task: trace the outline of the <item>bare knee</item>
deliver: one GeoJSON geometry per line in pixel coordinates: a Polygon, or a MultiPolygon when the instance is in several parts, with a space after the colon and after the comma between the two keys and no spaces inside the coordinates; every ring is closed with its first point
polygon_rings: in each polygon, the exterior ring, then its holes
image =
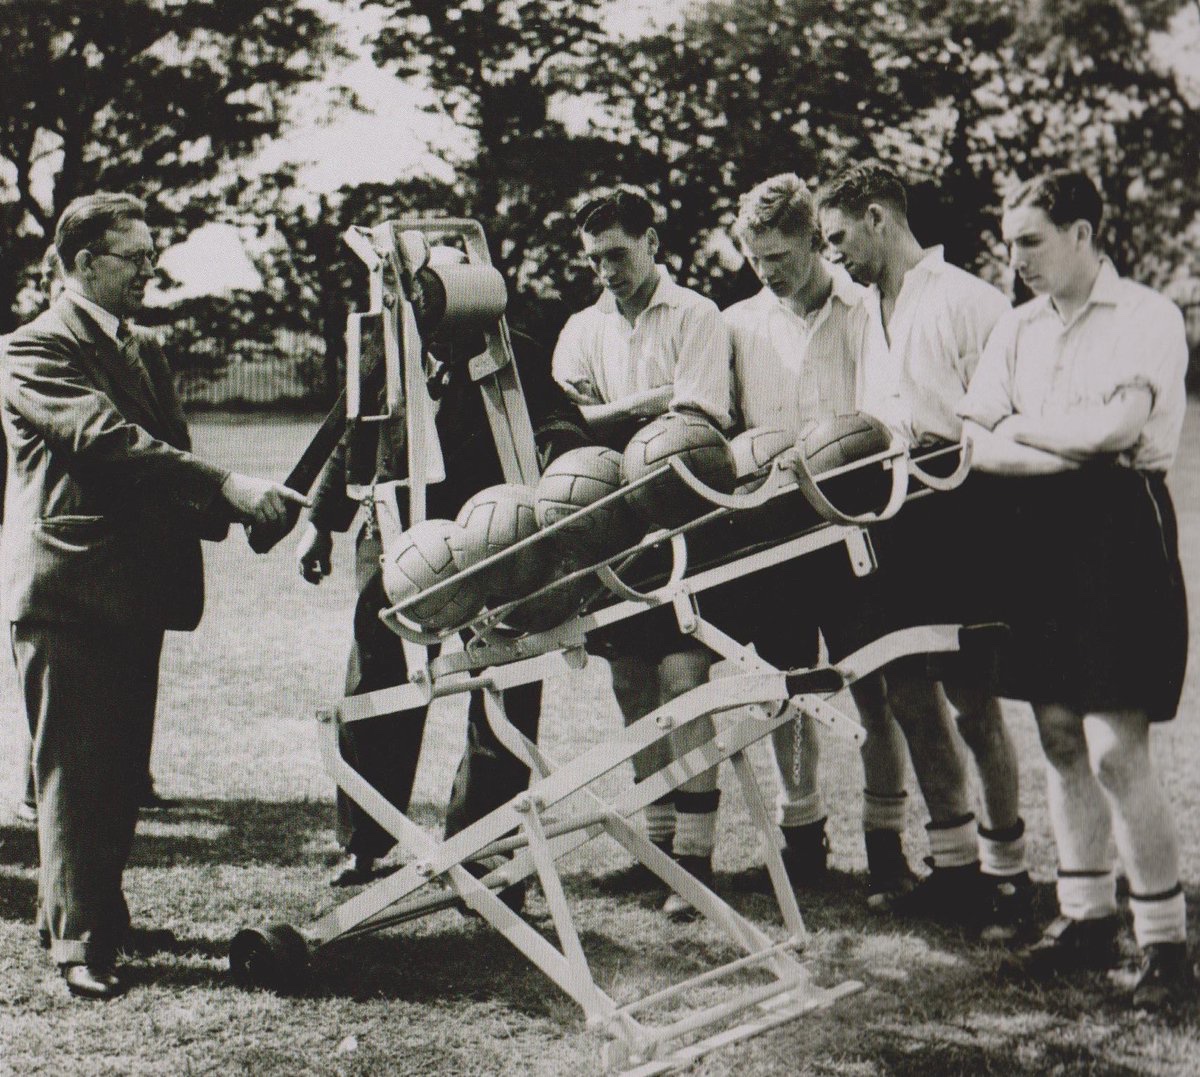
{"type": "Polygon", "coordinates": [[[1117,721],[1112,724],[1108,722],[1092,723],[1088,743],[1091,767],[1101,785],[1114,799],[1122,800],[1150,776],[1149,746],[1144,723],[1117,721]]]}
{"type": "Polygon", "coordinates": [[[697,649],[667,655],[660,663],[657,671],[661,702],[667,702],[698,686],[707,682],[711,663],[709,652],[697,649]]]}
{"type": "Polygon", "coordinates": [[[1064,771],[1088,764],[1088,746],[1081,717],[1065,708],[1055,707],[1035,708],[1039,735],[1043,751],[1049,764],[1057,770],[1064,771]]]}
{"type": "Polygon", "coordinates": [[[652,665],[640,659],[618,658],[610,661],[612,689],[619,708],[626,721],[631,721],[646,715],[658,705],[657,679],[652,665]]]}

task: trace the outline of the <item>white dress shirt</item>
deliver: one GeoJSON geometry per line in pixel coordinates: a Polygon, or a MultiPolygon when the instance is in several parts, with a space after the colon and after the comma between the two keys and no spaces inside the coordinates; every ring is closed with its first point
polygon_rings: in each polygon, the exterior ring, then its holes
{"type": "Polygon", "coordinates": [[[591,306],[571,316],[561,332],[551,364],[554,379],[565,388],[585,378],[595,386],[601,403],[609,403],[638,392],[672,386],[671,408],[699,409],[723,430],[731,424],[731,348],[729,331],[716,305],[705,297],[672,281],[665,267],[658,266],[659,280],[648,305],[631,324],[618,309],[614,296],[607,291],[591,306]]]}
{"type": "Polygon", "coordinates": [[[1153,398],[1149,417],[1134,445],[1119,456],[1118,463],[1144,470],[1166,471],[1177,451],[1186,405],[1185,378],[1188,356],[1183,318],[1178,306],[1158,292],[1119,276],[1110,261],[1104,259],[1085,305],[1065,322],[1048,296],[1039,296],[1008,314],[998,322],[964,400],[959,404],[959,414],[991,430],[1009,414],[1067,413],[1108,403],[1121,388],[1145,387],[1153,398]]]}
{"type": "Polygon", "coordinates": [[[812,421],[858,410],[863,406],[867,371],[876,369],[882,361],[883,340],[875,318],[866,302],[866,290],[855,284],[841,267],[828,266],[834,285],[825,303],[808,318],[797,313],[767,288],[723,311],[733,338],[735,399],[744,426],[778,428],[798,438],[812,421]]]}
{"type": "Polygon", "coordinates": [[[64,294],[74,303],[93,318],[97,323],[102,331],[117,344],[121,343],[120,336],[122,325],[121,319],[82,294],[74,279],[68,278],[64,286],[64,294]]]}
{"type": "MultiPolygon", "coordinates": [[[[944,260],[942,246],[930,248],[923,259],[906,273],[886,330],[885,366],[872,381],[887,402],[873,402],[871,410],[902,431],[913,445],[938,439],[957,441],[961,436],[961,422],[956,409],[967,389],[988,338],[998,319],[1012,307],[1000,290],[944,260]]],[[[877,285],[870,288],[868,301],[882,330],[881,299],[877,285]]]]}

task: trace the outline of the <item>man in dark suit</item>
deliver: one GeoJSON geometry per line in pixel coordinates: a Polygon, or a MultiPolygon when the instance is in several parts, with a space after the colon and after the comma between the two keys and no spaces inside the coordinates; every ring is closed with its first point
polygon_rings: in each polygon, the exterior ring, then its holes
{"type": "Polygon", "coordinates": [[[117,953],[147,942],[169,943],[162,933],[132,933],[121,881],[136,826],[138,796],[146,773],[164,631],[194,629],[204,605],[199,537],[223,537],[231,520],[272,522],[285,514],[288,501],[307,500],[278,484],[226,471],[194,456],[169,369],[158,343],[126,321],[139,309],[157,257],[142,201],[125,194],[99,193],[72,201],[60,218],[54,239],[65,273],[65,290],[46,312],[13,334],[0,361],[0,416],[10,446],[4,534],[0,547],[0,589],[23,701],[34,742],[40,864],[38,925],[73,994],[111,999],[124,988],[116,967],[117,953]]]}

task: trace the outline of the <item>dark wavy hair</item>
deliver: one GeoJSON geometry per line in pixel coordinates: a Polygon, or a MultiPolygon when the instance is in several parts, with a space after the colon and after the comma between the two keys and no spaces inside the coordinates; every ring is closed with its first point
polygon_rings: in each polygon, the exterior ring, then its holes
{"type": "Polygon", "coordinates": [[[870,203],[887,205],[907,217],[908,207],[906,188],[899,175],[891,168],[878,161],[867,161],[845,167],[819,188],[817,196],[818,206],[835,209],[861,216],[870,203]]]}
{"type": "Polygon", "coordinates": [[[1009,192],[1004,201],[1004,210],[1008,210],[1024,206],[1042,209],[1053,224],[1061,229],[1079,220],[1087,221],[1092,227],[1093,237],[1098,235],[1103,217],[1103,200],[1094,182],[1083,172],[1059,168],[1023,182],[1009,192]]]}

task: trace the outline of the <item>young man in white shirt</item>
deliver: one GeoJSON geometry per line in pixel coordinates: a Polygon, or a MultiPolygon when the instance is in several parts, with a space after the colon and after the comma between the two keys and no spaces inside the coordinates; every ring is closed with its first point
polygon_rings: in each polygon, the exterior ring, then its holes
{"type": "MultiPolygon", "coordinates": [[[[874,161],[848,167],[823,186],[818,197],[821,225],[831,251],[855,279],[865,284],[886,345],[883,368],[871,382],[879,396],[867,406],[906,434],[912,448],[958,442],[962,428],[956,412],[992,327],[1010,305],[998,290],[944,260],[941,247],[923,249],[909,228],[905,185],[893,171],[874,161]]],[[[1017,759],[997,700],[988,693],[982,675],[960,667],[939,684],[914,664],[897,661],[884,672],[888,703],[905,733],[930,813],[931,874],[911,893],[900,893],[892,904],[896,912],[982,924],[993,938],[1011,937],[1024,924],[1031,894],[1024,853],[1024,824],[1019,814],[1017,759]],[[975,760],[983,795],[983,820],[976,829],[964,770],[955,745],[955,724],[945,696],[958,710],[957,727],[975,760]]],[[[972,607],[970,580],[979,573],[969,529],[974,499],[970,480],[958,493],[927,496],[875,532],[888,626],[989,619],[972,607]]]]}
{"type": "Polygon", "coordinates": [[[1164,296],[1120,276],[1096,244],[1104,207],[1092,181],[1079,172],[1056,171],[1022,184],[1006,200],[1002,226],[1014,268],[1036,297],[999,320],[960,409],[979,469],[1008,477],[994,517],[999,526],[995,561],[1002,572],[1014,637],[1003,691],[1032,702],[1046,759],[1047,795],[1059,859],[1058,894],[1061,915],[1024,954],[1025,967],[1035,975],[1115,966],[1120,925],[1110,842],[1115,844],[1129,882],[1134,933],[1144,958],[1131,1000],[1140,1008],[1194,1004],[1195,980],[1187,952],[1186,913],[1171,813],[1149,754],[1149,725],[1174,718],[1182,689],[1188,642],[1186,598],[1179,561],[1175,515],[1164,477],[1178,447],[1185,408],[1186,339],[1181,311],[1164,296]]]}
{"type": "MultiPolygon", "coordinates": [[[[764,181],[742,196],[733,232],[763,287],[757,294],[723,311],[733,337],[735,401],[743,426],[781,429],[796,441],[817,421],[858,410],[870,353],[881,346],[864,289],[820,256],[822,242],[812,195],[798,175],[781,174],[764,181]]],[[[823,624],[829,637],[830,580],[844,580],[851,570],[840,545],[745,577],[701,597],[701,613],[737,638],[753,642],[760,656],[783,668],[814,664],[818,657],[818,631],[823,624]]],[[[813,884],[827,869],[826,812],[817,781],[819,743],[812,720],[782,726],[772,740],[781,788],[777,817],[784,836],[783,860],[794,885],[813,884]]],[[[864,821],[872,894],[888,893],[910,875],[900,846],[904,812],[905,746],[900,730],[885,708],[875,708],[862,751],[865,780],[864,821]]],[[[831,652],[847,653],[869,640],[827,639],[831,652]]],[[[775,507],[775,514],[787,514],[792,506],[786,499],[775,507]]],[[[841,587],[836,601],[849,594],[841,587]]]]}
{"type": "MultiPolygon", "coordinates": [[[[659,244],[651,203],[638,192],[622,188],[588,202],[576,216],[582,247],[605,291],[594,304],[567,320],[551,362],[554,378],[574,400],[596,438],[621,449],[638,425],[674,409],[703,413],[717,428],[727,429],[731,420],[730,333],[712,301],[672,281],[665,267],[656,263],[659,244]]],[[[627,725],[707,680],[712,654],[679,632],[671,609],[664,607],[595,632],[589,642],[610,661],[614,694],[627,725]]],[[[688,781],[668,801],[651,805],[646,812],[649,837],[705,883],[711,882],[718,791],[715,769],[688,781]]],[[[664,752],[647,752],[633,759],[639,781],[668,762],[664,752]]],[[[671,743],[672,754],[682,754],[696,737],[707,739],[706,722],[696,722],[671,743]]],[[[674,893],[663,908],[672,918],[687,919],[695,913],[674,893]]]]}

